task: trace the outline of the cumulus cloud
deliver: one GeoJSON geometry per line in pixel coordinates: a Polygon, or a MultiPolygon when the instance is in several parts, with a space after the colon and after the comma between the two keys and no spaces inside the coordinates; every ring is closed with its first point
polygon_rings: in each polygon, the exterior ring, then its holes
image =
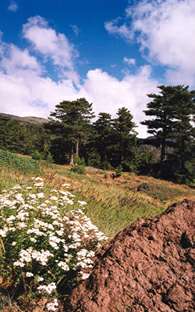
{"type": "Polygon", "coordinates": [[[88,72],[87,77],[84,84],[81,89],[82,95],[86,96],[89,101],[93,102],[96,113],[103,111],[111,113],[113,115],[115,114],[119,107],[125,106],[131,111],[134,117],[135,122],[139,125],[138,131],[140,136],[143,137],[146,135],[146,128],[138,123],[145,119],[145,115],[142,110],[146,108],[146,104],[148,101],[146,94],[157,91],[156,90],[157,81],[151,79],[151,68],[148,66],[142,66],[136,74],[127,74],[120,80],[99,69],[92,70],[88,72]]]}
{"type": "Polygon", "coordinates": [[[13,44],[5,44],[1,42],[0,45],[1,49],[0,58],[1,61],[0,64],[1,69],[7,73],[20,75],[22,71],[27,70],[32,71],[41,72],[41,65],[40,65],[35,57],[31,55],[27,49],[22,50],[13,44]]]}
{"type": "Polygon", "coordinates": [[[115,32],[120,35],[122,26],[138,41],[142,53],[154,61],[162,65],[167,67],[166,76],[167,82],[176,83],[187,83],[195,85],[195,64],[193,61],[195,53],[195,42],[194,38],[195,30],[195,0],[151,0],[153,1],[143,0],[138,2],[136,5],[128,7],[126,11],[126,20],[123,25],[115,25],[115,32]]]}
{"type": "Polygon", "coordinates": [[[74,85],[73,80],[67,78],[57,81],[50,78],[44,67],[44,64],[41,64],[35,56],[31,54],[27,48],[21,49],[14,45],[5,43],[0,39],[0,94],[1,98],[0,111],[3,112],[10,113],[23,116],[28,115],[47,117],[50,111],[53,110],[56,104],[65,98],[74,99],[76,95],[76,91],[74,85]]]}
{"type": "Polygon", "coordinates": [[[18,5],[15,1],[11,1],[8,7],[8,10],[12,12],[16,12],[18,9],[18,5]]]}
{"type": "MultiPolygon", "coordinates": [[[[145,107],[148,100],[146,94],[155,91],[157,83],[151,77],[151,68],[148,66],[143,66],[133,74],[125,74],[121,80],[100,69],[89,70],[83,82],[75,83],[74,77],[66,76],[62,77],[57,80],[52,79],[47,71],[47,65],[36,55],[35,51],[28,48],[22,49],[11,43],[8,44],[0,40],[0,94],[1,98],[0,111],[17,115],[25,116],[29,115],[47,117],[59,102],[65,100],[74,100],[81,97],[85,97],[88,101],[92,102],[96,114],[102,111],[108,112],[114,115],[119,107],[125,106],[128,107],[134,116],[137,123],[145,118],[142,111],[145,107]]],[[[56,49],[51,47],[52,43],[48,43],[49,47],[44,43],[39,42],[39,36],[35,35],[34,29],[31,18],[29,25],[24,27],[24,31],[34,44],[36,49],[52,58],[56,49]],[[29,27],[30,23],[33,28],[29,27]],[[33,29],[32,33],[29,31],[33,29]]],[[[48,30],[48,25],[45,20],[41,20],[41,26],[38,22],[39,27],[48,30]]],[[[146,131],[143,126],[139,126],[139,132],[140,136],[146,136],[146,131]]],[[[52,32],[51,38],[55,37],[58,41],[58,34],[50,29],[48,37],[52,32]]],[[[60,54],[52,64],[58,68],[58,62],[60,57],[65,58],[60,54]]],[[[54,39],[54,47],[56,47],[56,43],[54,39]]],[[[72,68],[74,64],[72,60],[72,68]]]]}
{"type": "Polygon", "coordinates": [[[49,26],[47,21],[43,18],[39,16],[35,16],[28,19],[27,23],[23,27],[23,32],[24,38],[28,40],[32,44],[33,48],[37,51],[46,59],[52,60],[53,64],[57,66],[61,73],[65,77],[69,77],[76,82],[78,82],[79,78],[74,68],[74,59],[77,55],[77,51],[76,51],[71,43],[65,35],[61,33],[57,33],[54,29],[49,26]]]}

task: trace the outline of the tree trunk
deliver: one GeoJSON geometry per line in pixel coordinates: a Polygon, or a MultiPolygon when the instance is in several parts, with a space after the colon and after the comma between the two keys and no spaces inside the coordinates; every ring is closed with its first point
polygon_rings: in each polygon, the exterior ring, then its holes
{"type": "Polygon", "coordinates": [[[161,146],[160,162],[160,173],[161,177],[164,177],[165,166],[164,165],[164,161],[166,158],[166,140],[167,139],[163,138],[161,146]]]}
{"type": "Polygon", "coordinates": [[[166,157],[166,140],[164,137],[162,140],[161,147],[161,151],[160,160],[161,164],[162,164],[166,157]]]}
{"type": "Polygon", "coordinates": [[[165,154],[166,156],[165,149],[165,144],[163,143],[161,147],[161,153],[160,160],[162,164],[165,159],[165,154]]]}
{"type": "Polygon", "coordinates": [[[79,139],[77,139],[76,142],[76,157],[78,160],[79,156],[79,139]]]}
{"type": "Polygon", "coordinates": [[[74,164],[74,151],[72,146],[71,150],[70,159],[70,165],[73,166],[74,164]]]}

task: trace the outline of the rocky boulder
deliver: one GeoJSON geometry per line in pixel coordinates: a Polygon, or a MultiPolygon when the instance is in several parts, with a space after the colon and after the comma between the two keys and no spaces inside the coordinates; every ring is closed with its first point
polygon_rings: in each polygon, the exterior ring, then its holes
{"type": "Polygon", "coordinates": [[[193,270],[193,266],[195,263],[195,202],[186,200],[181,203],[172,206],[159,216],[152,219],[145,220],[141,220],[121,231],[101,252],[96,262],[96,264],[89,278],[74,289],[71,298],[71,304],[70,311],[75,312],[186,312],[195,312],[195,282],[193,270]]]}

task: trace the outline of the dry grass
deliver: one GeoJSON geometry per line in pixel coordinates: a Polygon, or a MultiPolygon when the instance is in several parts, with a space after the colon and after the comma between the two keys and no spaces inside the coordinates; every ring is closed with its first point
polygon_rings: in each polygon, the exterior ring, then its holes
{"type": "MultiPolygon", "coordinates": [[[[111,172],[106,172],[92,168],[87,168],[86,175],[80,175],[71,173],[68,166],[51,165],[41,162],[41,171],[48,188],[54,188],[59,189],[64,182],[70,183],[70,190],[74,192],[77,196],[88,202],[86,213],[92,220],[106,235],[113,236],[128,224],[140,218],[150,217],[161,212],[174,202],[183,200],[184,198],[195,199],[195,191],[184,185],[178,185],[173,183],[144,176],[138,176],[126,173],[119,178],[114,180],[111,177],[111,172]],[[141,191],[137,191],[138,187],[144,183],[148,184],[148,189],[141,191]]],[[[16,183],[27,181],[31,178],[32,174],[24,174],[16,170],[1,167],[0,172],[0,189],[9,187],[16,183]]]]}

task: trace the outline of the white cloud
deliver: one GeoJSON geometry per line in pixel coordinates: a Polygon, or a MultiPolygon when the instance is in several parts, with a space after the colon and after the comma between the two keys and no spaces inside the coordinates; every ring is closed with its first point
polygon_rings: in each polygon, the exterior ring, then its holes
{"type": "Polygon", "coordinates": [[[16,12],[18,9],[18,5],[15,1],[11,1],[8,7],[8,10],[12,12],[16,12]]]}
{"type": "Polygon", "coordinates": [[[0,40],[0,94],[1,98],[0,111],[23,116],[28,115],[32,115],[46,117],[59,101],[61,101],[65,98],[74,99],[76,94],[75,88],[71,79],[67,79],[55,81],[48,77],[44,68],[44,65],[40,64],[36,57],[30,54],[29,49],[21,49],[12,44],[6,44],[0,40]]]}
{"type": "Polygon", "coordinates": [[[138,4],[129,7],[126,11],[126,22],[121,26],[115,25],[115,33],[120,34],[120,30],[122,26],[134,36],[140,45],[141,51],[151,59],[164,66],[168,67],[166,74],[167,81],[173,83],[189,83],[195,85],[195,64],[193,61],[195,53],[195,42],[194,38],[195,30],[195,0],[143,0],[138,2],[138,4]]]}
{"type": "MultiPolygon", "coordinates": [[[[156,91],[157,82],[151,79],[150,75],[151,73],[149,66],[144,66],[135,74],[129,74],[125,76],[122,80],[120,80],[99,69],[92,70],[88,72],[86,81],[82,87],[81,91],[84,96],[90,101],[94,103],[94,108],[96,113],[103,111],[111,113],[113,115],[115,114],[119,107],[125,106],[131,111],[137,124],[146,118],[142,110],[146,108],[146,104],[148,101],[146,94],[156,91]]],[[[138,130],[140,136],[146,136],[146,128],[140,124],[138,130]]]]}
{"type": "Polygon", "coordinates": [[[74,68],[74,59],[77,55],[77,51],[75,50],[73,46],[65,35],[61,33],[57,33],[54,29],[50,27],[45,19],[39,16],[28,18],[28,22],[23,26],[23,33],[24,37],[32,43],[34,49],[37,51],[47,59],[51,59],[54,65],[58,66],[58,68],[61,72],[64,77],[69,77],[76,82],[78,82],[79,78],[74,68]]]}
{"type": "Polygon", "coordinates": [[[117,18],[116,20],[110,21],[105,23],[105,29],[111,34],[119,35],[120,36],[129,41],[131,41],[132,37],[132,35],[131,31],[128,26],[129,25],[122,24],[124,25],[118,25],[119,20],[117,18]]]}
{"type": "Polygon", "coordinates": [[[34,56],[30,55],[29,51],[26,49],[22,50],[20,49],[16,46],[12,44],[8,45],[9,44],[5,44],[0,41],[0,46],[1,50],[0,57],[1,61],[0,66],[3,70],[10,74],[21,74],[21,71],[26,70],[30,70],[35,71],[40,73],[41,71],[41,67],[37,60],[34,56]]]}
{"type": "MultiPolygon", "coordinates": [[[[36,116],[47,117],[50,112],[54,110],[56,104],[64,100],[74,100],[81,97],[85,97],[88,101],[92,102],[96,114],[102,111],[108,112],[114,115],[119,107],[125,106],[128,107],[134,116],[137,123],[145,118],[143,111],[148,100],[146,94],[155,91],[157,82],[151,79],[151,68],[148,66],[143,66],[134,74],[126,74],[121,80],[100,69],[89,70],[82,84],[79,83],[75,84],[74,77],[67,76],[58,80],[52,79],[47,72],[44,62],[40,63],[36,56],[26,48],[21,49],[12,44],[6,44],[0,40],[0,95],[1,99],[0,106],[0,111],[17,115],[25,116],[32,115],[36,116]]],[[[144,136],[147,133],[144,127],[140,125],[139,130],[140,136],[144,136]]],[[[52,50],[44,45],[43,51],[50,51],[52,50]]],[[[43,48],[37,43],[40,50],[43,48]]]]}
{"type": "Polygon", "coordinates": [[[124,57],[123,60],[123,62],[130,66],[135,65],[136,65],[136,60],[133,58],[124,57]]]}

